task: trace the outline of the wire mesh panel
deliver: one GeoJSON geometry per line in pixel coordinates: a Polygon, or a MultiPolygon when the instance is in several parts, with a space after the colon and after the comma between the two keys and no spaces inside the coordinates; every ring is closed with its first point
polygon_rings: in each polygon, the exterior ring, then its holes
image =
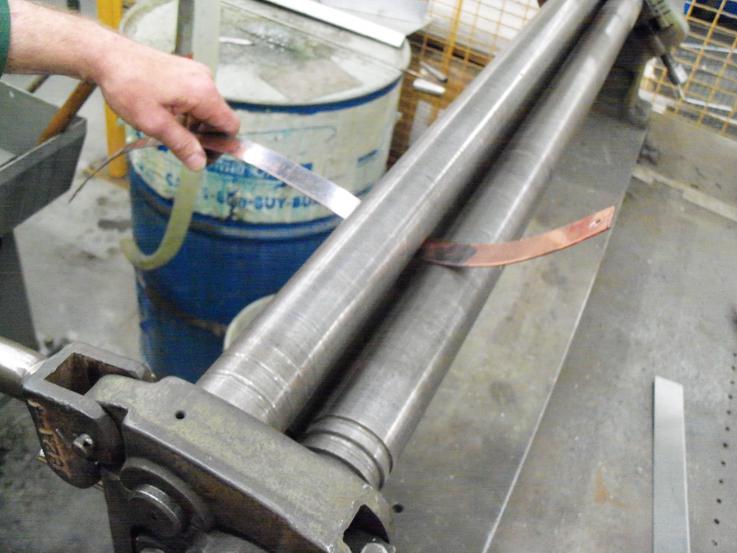
{"type": "Polygon", "coordinates": [[[690,31],[686,40],[674,55],[686,68],[689,78],[680,90],[671,84],[661,63],[656,61],[649,67],[643,87],[643,94],[652,100],[657,109],[671,111],[688,119],[698,125],[706,126],[726,135],[737,137],[737,120],[735,116],[737,108],[737,59],[734,52],[737,47],[737,0],[699,0],[685,4],[690,31]]]}
{"type": "Polygon", "coordinates": [[[401,118],[395,131],[390,162],[396,160],[407,148],[438,116],[493,57],[511,41],[538,9],[537,0],[430,0],[428,7],[429,23],[422,32],[412,36],[413,59],[411,71],[423,71],[423,64],[429,65],[448,77],[445,87],[445,93],[437,96],[418,91],[413,88],[414,77],[405,78],[400,103],[401,118]]]}
{"type": "Polygon", "coordinates": [[[425,32],[430,36],[445,37],[456,46],[489,56],[514,38],[519,31],[538,8],[536,0],[430,0],[428,11],[431,22],[425,32]]]}
{"type": "MultiPolygon", "coordinates": [[[[400,104],[401,118],[395,130],[390,161],[396,160],[406,149],[432,122],[494,56],[510,42],[539,8],[537,0],[429,0],[428,11],[429,22],[423,31],[412,36],[413,56],[412,71],[423,71],[422,63],[429,64],[448,76],[445,93],[438,96],[416,91],[413,87],[414,75],[405,79],[400,104]]],[[[731,136],[737,136],[737,59],[734,52],[737,45],[737,0],[696,0],[685,2],[684,8],[690,27],[689,36],[674,55],[686,68],[690,78],[680,91],[671,84],[660,61],[655,59],[648,68],[641,93],[661,111],[671,111],[695,123],[731,136]]]]}

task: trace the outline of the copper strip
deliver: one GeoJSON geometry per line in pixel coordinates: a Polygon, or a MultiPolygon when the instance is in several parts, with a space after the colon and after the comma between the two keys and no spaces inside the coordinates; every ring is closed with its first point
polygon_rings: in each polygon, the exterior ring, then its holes
{"type": "Polygon", "coordinates": [[[421,249],[421,258],[427,262],[453,267],[497,267],[525,261],[559,251],[577,244],[604,232],[611,228],[615,211],[613,206],[574,222],[540,235],[505,243],[489,244],[466,244],[444,241],[427,241],[421,249]]]}

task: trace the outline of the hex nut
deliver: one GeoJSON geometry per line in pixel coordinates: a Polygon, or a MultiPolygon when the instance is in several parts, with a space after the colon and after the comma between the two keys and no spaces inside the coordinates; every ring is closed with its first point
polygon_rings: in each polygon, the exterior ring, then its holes
{"type": "Polygon", "coordinates": [[[72,443],[73,448],[77,454],[84,458],[89,459],[91,458],[94,452],[95,444],[94,440],[87,433],[82,433],[75,438],[72,443]]]}
{"type": "Polygon", "coordinates": [[[179,534],[184,528],[184,511],[176,501],[163,491],[155,486],[149,484],[145,484],[136,488],[128,500],[129,511],[136,514],[140,523],[156,536],[166,538],[170,538],[179,534]]]}

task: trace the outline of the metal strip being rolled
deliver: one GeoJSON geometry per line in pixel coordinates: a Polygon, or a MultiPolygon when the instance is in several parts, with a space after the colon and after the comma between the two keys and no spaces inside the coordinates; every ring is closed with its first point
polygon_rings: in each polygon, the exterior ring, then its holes
{"type": "Polygon", "coordinates": [[[488,244],[466,244],[443,241],[428,241],[423,245],[420,255],[427,262],[453,267],[483,268],[503,266],[541,257],[570,247],[604,232],[611,228],[614,216],[615,209],[613,206],[546,233],[511,242],[488,244]]]}
{"type": "MultiPolygon", "coordinates": [[[[279,153],[253,142],[215,134],[198,134],[197,137],[206,152],[221,155],[229,155],[253,166],[276,178],[322,205],[343,219],[347,218],[360,204],[360,199],[344,188],[296,163],[279,153]]],[[[69,201],[71,202],[91,178],[116,158],[136,150],[162,146],[161,141],[148,137],[144,137],[129,144],[106,159],[91,172],[72,195],[69,201]]]]}
{"type": "Polygon", "coordinates": [[[253,166],[280,180],[324,206],[342,218],[346,218],[360,205],[360,199],[344,188],[290,160],[284,156],[259,144],[250,141],[215,135],[200,135],[200,141],[205,150],[213,151],[220,154],[227,154],[253,166]]]}
{"type": "MultiPolygon", "coordinates": [[[[484,244],[467,244],[436,240],[426,241],[420,251],[421,258],[431,263],[453,267],[479,268],[509,265],[547,255],[570,247],[611,229],[615,210],[612,206],[577,221],[543,234],[506,243],[484,244]]],[[[360,204],[360,199],[341,186],[307,169],[277,152],[248,140],[212,134],[199,134],[198,138],[206,151],[220,155],[229,155],[263,171],[316,201],[343,219],[347,218],[360,204]]],[[[71,201],[89,179],[118,156],[138,149],[160,146],[160,142],[151,138],[142,138],[130,144],[108,158],[89,175],[72,196],[71,201]]]]}
{"type": "MultiPolygon", "coordinates": [[[[427,241],[421,251],[422,258],[428,262],[455,267],[495,267],[524,261],[552,253],[572,246],[608,230],[611,226],[615,207],[610,207],[570,224],[540,235],[512,242],[496,244],[463,244],[440,241],[427,241]]],[[[344,188],[290,160],[284,156],[257,143],[218,135],[200,135],[200,141],[205,150],[229,155],[260,169],[308,196],[343,218],[347,218],[360,204],[360,199],[344,188]]]]}

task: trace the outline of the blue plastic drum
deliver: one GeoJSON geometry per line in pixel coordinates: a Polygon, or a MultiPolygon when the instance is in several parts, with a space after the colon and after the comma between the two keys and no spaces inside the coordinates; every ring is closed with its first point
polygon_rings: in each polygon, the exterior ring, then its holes
{"type": "MultiPolygon", "coordinates": [[[[243,136],[277,151],[362,196],[384,173],[397,111],[402,70],[409,62],[409,46],[397,49],[256,0],[235,0],[223,4],[218,87],[239,115],[243,136]]],[[[137,287],[141,321],[141,346],[145,360],[159,376],[171,374],[195,381],[221,353],[226,326],[247,304],[278,291],[340,221],[319,205],[275,179],[231,158],[221,157],[208,171],[195,207],[192,225],[180,252],[170,263],[154,271],[137,271],[137,287]]],[[[150,254],[161,240],[177,188],[181,165],[168,151],[151,149],[131,153],[130,164],[133,234],[141,249],[150,254]]],[[[173,49],[176,2],[169,0],[138,2],[122,23],[125,34],[165,50],[173,49]]]]}
{"type": "MultiPolygon", "coordinates": [[[[227,326],[244,306],[279,290],[327,236],[338,221],[331,218],[296,224],[250,225],[225,221],[196,214],[182,249],[170,263],[154,271],[137,271],[136,282],[141,320],[141,345],[144,358],[158,375],[173,374],[194,381],[222,352],[223,340],[227,326]]],[[[172,202],[158,195],[136,172],[131,171],[132,216],[134,237],[143,251],[149,253],[156,249],[162,237],[172,202]]]]}

